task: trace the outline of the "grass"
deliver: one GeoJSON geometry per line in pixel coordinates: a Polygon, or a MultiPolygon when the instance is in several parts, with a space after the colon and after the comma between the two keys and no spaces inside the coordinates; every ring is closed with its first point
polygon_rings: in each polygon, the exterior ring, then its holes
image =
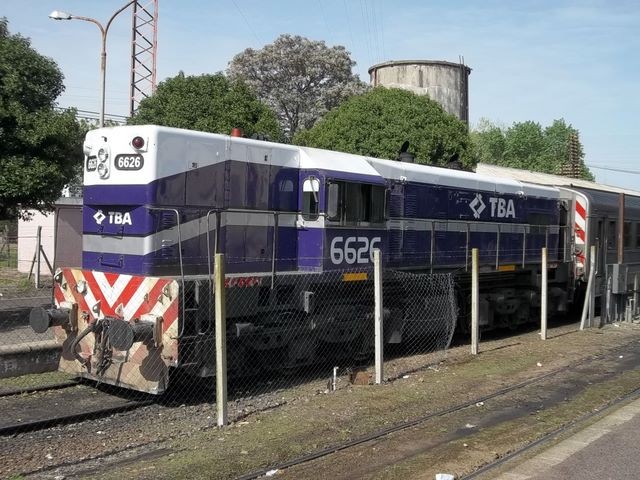
{"type": "Polygon", "coordinates": [[[18,260],[18,254],[17,243],[3,243],[3,240],[0,240],[0,267],[9,268],[17,268],[18,260]]]}
{"type": "MultiPolygon", "coordinates": [[[[36,289],[35,284],[35,278],[29,279],[29,275],[18,271],[16,267],[6,267],[0,260],[0,295],[0,299],[4,298],[27,297],[36,296],[42,293],[43,289],[36,289]]],[[[51,277],[45,276],[40,278],[44,288],[50,287],[51,277]]]]}
{"type": "Polygon", "coordinates": [[[45,386],[70,380],[74,378],[74,376],[63,372],[53,371],[55,372],[49,372],[34,374],[29,374],[16,377],[4,378],[0,379],[0,392],[9,390],[22,389],[45,386]]]}

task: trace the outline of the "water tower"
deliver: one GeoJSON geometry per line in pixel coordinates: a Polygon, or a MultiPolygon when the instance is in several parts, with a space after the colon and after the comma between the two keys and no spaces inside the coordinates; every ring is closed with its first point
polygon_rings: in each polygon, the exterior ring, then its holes
{"type": "Polygon", "coordinates": [[[378,64],[369,68],[371,86],[383,86],[391,88],[402,88],[421,95],[427,95],[442,106],[445,111],[457,117],[468,125],[469,119],[468,99],[469,95],[468,80],[471,70],[461,59],[461,63],[427,60],[413,60],[391,61],[378,64]]]}

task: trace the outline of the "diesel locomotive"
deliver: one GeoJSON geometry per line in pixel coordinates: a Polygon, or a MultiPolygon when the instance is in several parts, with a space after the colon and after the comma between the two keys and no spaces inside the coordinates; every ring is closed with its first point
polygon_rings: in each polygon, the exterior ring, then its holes
{"type": "MultiPolygon", "coordinates": [[[[202,377],[215,373],[212,271],[215,253],[226,254],[227,320],[231,368],[242,371],[246,351],[279,351],[274,357],[286,367],[315,361],[312,343],[326,341],[352,348],[358,338],[368,339],[363,326],[368,314],[341,286],[348,278],[335,272],[356,272],[348,280],[370,281],[373,251],[380,248],[385,268],[415,272],[452,272],[456,277],[461,329],[467,328],[471,248],[479,248],[481,274],[481,328],[488,329],[528,322],[539,305],[541,249],[548,248],[550,313],[565,311],[583,287],[588,261],[586,254],[591,234],[587,221],[595,195],[573,189],[454,170],[237,137],[148,125],[102,128],[88,132],[84,145],[82,264],[59,267],[54,276],[54,309],[34,309],[30,316],[33,328],[40,333],[50,328],[64,348],[59,369],[87,378],[156,394],[166,391],[170,369],[184,370],[202,377]],[[345,304],[344,314],[328,321],[319,318],[317,306],[326,300],[345,304]],[[279,319],[294,312],[301,320],[295,329],[282,330],[279,319]],[[319,292],[333,292],[329,298],[319,292]]],[[[385,339],[402,342],[404,315],[401,304],[385,313],[385,339]]]]}

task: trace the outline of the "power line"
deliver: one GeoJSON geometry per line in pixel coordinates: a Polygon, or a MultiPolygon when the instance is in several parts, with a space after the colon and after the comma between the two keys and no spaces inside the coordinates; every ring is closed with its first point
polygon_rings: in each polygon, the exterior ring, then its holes
{"type": "MultiPolygon", "coordinates": [[[[78,117],[82,118],[99,119],[99,112],[79,109],[76,109],[72,107],[55,107],[56,111],[64,112],[68,110],[74,109],[78,117]]],[[[122,121],[126,121],[129,117],[124,115],[112,114],[105,113],[105,117],[112,120],[122,121]]]]}
{"type": "Polygon", "coordinates": [[[622,169],[592,164],[587,164],[586,166],[590,168],[594,168],[603,170],[623,173],[636,174],[640,174],[640,170],[624,169],[622,169]]]}
{"type": "Polygon", "coordinates": [[[379,63],[381,62],[381,48],[379,39],[378,24],[376,12],[376,4],[375,0],[372,0],[372,2],[369,9],[370,11],[371,20],[372,24],[373,40],[376,52],[376,62],[379,63]]]}
{"type": "MultiPolygon", "coordinates": [[[[352,29],[351,24],[349,17],[349,12],[347,7],[346,0],[343,0],[343,2],[345,13],[345,17],[346,19],[352,46],[355,48],[355,43],[352,29]]],[[[358,64],[356,63],[355,67],[356,73],[358,77],[360,76],[358,64]]],[[[353,54],[353,51],[350,52],[353,54]]]]}
{"type": "Polygon", "coordinates": [[[263,42],[261,41],[253,28],[235,0],[232,0],[232,2],[242,17],[244,21],[253,35],[255,39],[258,44],[262,44],[263,42]]]}
{"type": "Polygon", "coordinates": [[[334,35],[326,16],[324,7],[322,1],[323,0],[318,0],[318,3],[322,18],[326,27],[328,36],[329,36],[332,41],[335,41],[334,35]]]}
{"type": "Polygon", "coordinates": [[[384,20],[385,18],[383,14],[382,9],[383,8],[381,3],[378,3],[379,7],[380,7],[379,11],[380,23],[380,36],[382,51],[382,57],[381,61],[385,61],[386,57],[385,49],[384,32],[384,20]]]}
{"type": "Polygon", "coordinates": [[[360,0],[361,14],[363,21],[364,26],[363,31],[364,32],[363,37],[365,40],[369,61],[370,66],[375,62],[374,57],[372,54],[372,46],[370,29],[370,25],[368,15],[365,11],[366,0],[360,0]]]}

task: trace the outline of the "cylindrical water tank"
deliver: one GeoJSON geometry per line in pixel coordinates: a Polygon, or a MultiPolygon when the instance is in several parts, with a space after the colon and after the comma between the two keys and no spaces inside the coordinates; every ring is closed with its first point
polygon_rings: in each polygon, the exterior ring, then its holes
{"type": "Polygon", "coordinates": [[[407,60],[405,61],[391,61],[378,64],[369,68],[370,81],[373,86],[381,86],[406,89],[418,94],[427,95],[442,106],[444,110],[468,124],[469,115],[468,102],[468,78],[472,69],[462,63],[455,63],[443,61],[421,60],[407,60]]]}

